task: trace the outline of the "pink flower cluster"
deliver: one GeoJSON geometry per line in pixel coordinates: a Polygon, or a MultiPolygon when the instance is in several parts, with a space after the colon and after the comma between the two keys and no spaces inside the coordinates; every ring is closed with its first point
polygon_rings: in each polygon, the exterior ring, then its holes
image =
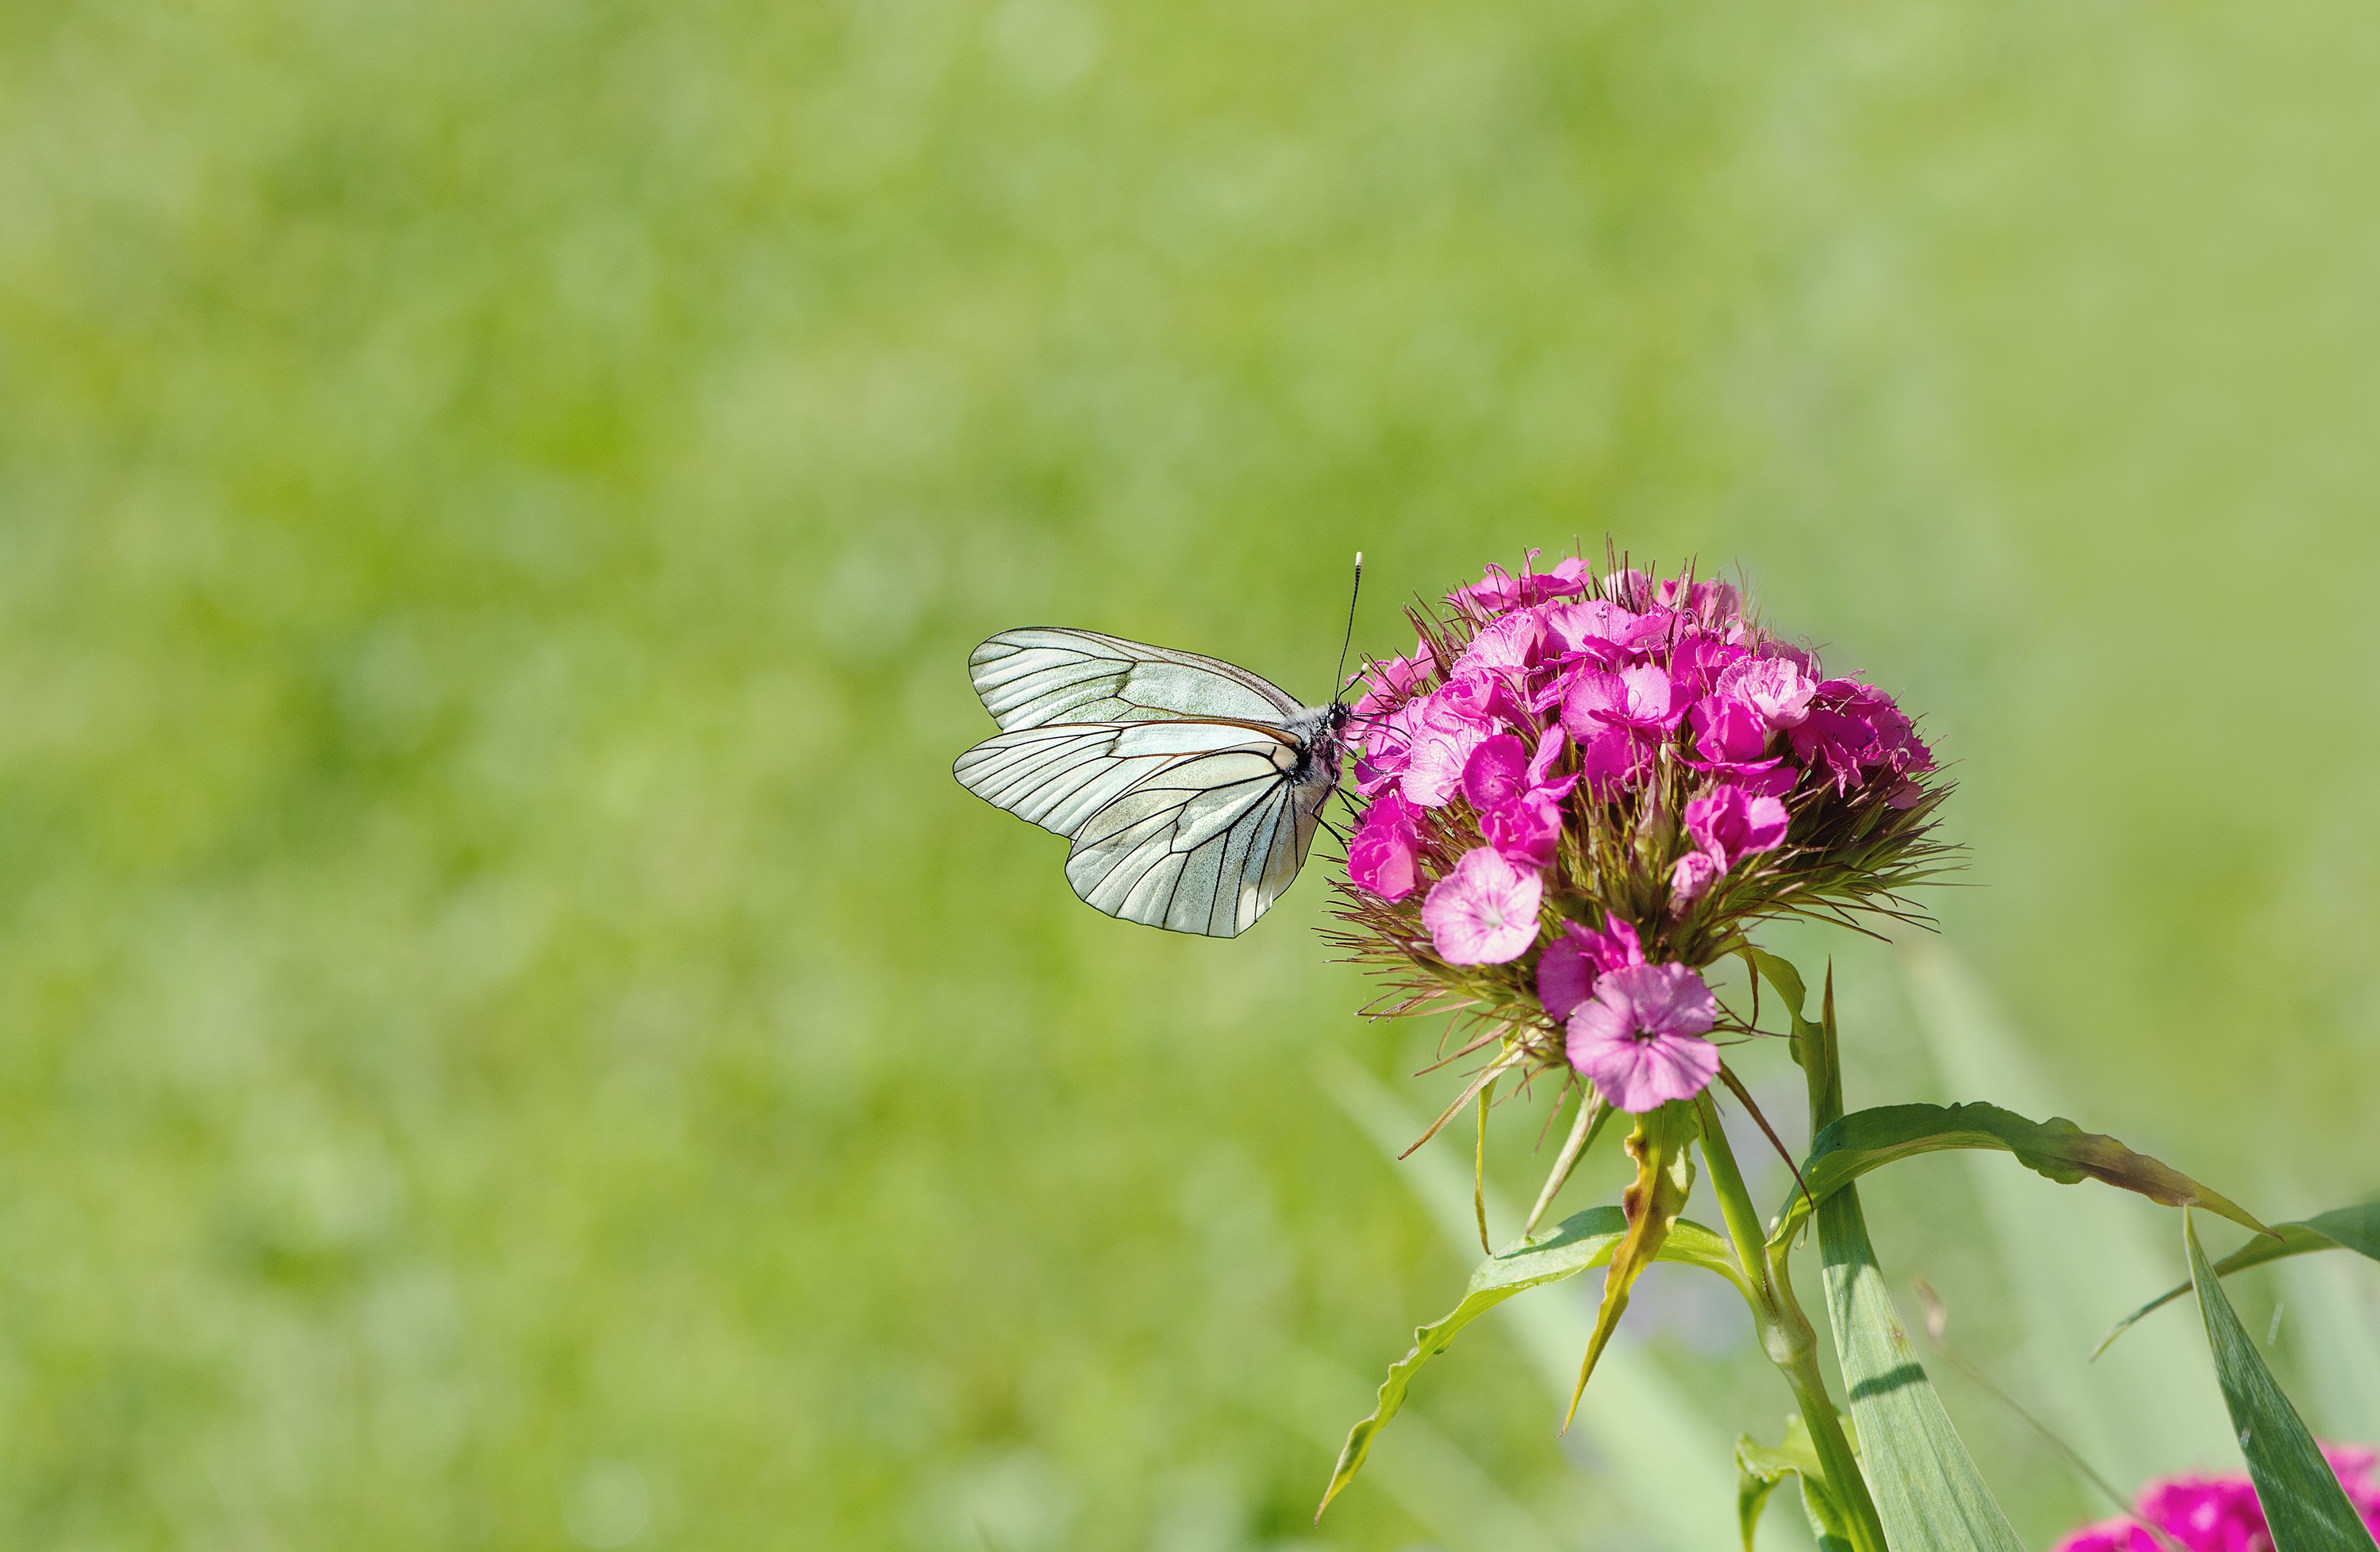
{"type": "MultiPolygon", "coordinates": [[[[2164,1532],[2190,1552],[2272,1552],[2274,1543],[2252,1482],[2244,1473],[2221,1476],[2185,1475],[2155,1481],[2143,1489],[2136,1504],[2137,1517],[2111,1520],[2076,1531],[2057,1544],[2052,1552],[2163,1552],[2142,1521],[2164,1532]]],[[[2380,1451],[2370,1448],[2325,1446],[2324,1452],[2368,1530],[2380,1539],[2380,1484],[2373,1476],[2380,1451]]]]}
{"type": "Polygon", "coordinates": [[[1656,886],[1670,918],[1682,917],[1739,864],[1781,847],[1803,805],[1854,794],[1907,807],[1924,795],[1912,779],[1933,768],[1929,752],[1887,694],[1848,678],[1825,679],[1813,655],[1767,636],[1748,617],[1733,587],[1620,571],[1597,579],[1584,561],[1570,558],[1546,572],[1489,570],[1483,580],[1449,595],[1455,628],[1444,637],[1423,637],[1413,655],[1374,664],[1351,732],[1357,787],[1369,801],[1348,850],[1350,881],[1388,903],[1427,891],[1419,915],[1436,958],[1450,967],[1519,962],[1545,939],[1536,984],[1548,1014],[1567,1025],[1570,1060],[1621,1108],[1639,1110],[1699,1091],[1718,1070],[1718,1053],[1704,1038],[1717,1010],[1699,976],[1682,964],[1647,964],[1636,925],[1605,907],[1597,932],[1569,917],[1581,889],[1560,893],[1565,835],[1583,839],[1602,816],[1609,832],[1638,834],[1645,814],[1664,814],[1656,886]]]}

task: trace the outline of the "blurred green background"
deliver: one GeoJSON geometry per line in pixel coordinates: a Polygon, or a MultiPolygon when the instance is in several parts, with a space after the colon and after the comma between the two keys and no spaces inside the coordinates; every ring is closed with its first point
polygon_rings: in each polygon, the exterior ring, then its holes
{"type": "MultiPolygon", "coordinates": [[[[2380,933],[2380,503],[2379,13],[2350,4],[1645,5],[1034,0],[319,5],[212,0],[0,7],[0,1542],[19,1547],[1356,1548],[1663,1546],[1635,1480],[1557,1421],[1516,1328],[1488,1322],[1434,1367],[1366,1481],[1310,1526],[1338,1434],[1468,1267],[1411,1188],[1464,1148],[1393,1167],[1346,1107],[1368,1072],[1421,1111],[1447,1085],[1404,1079],[1436,1032],[1353,1019],[1366,988],[1319,945],[1324,866],[1242,940],[1194,941],[1110,922],[1072,900],[1058,843],[961,793],[948,761],[990,727],[965,685],[966,649],[1003,625],[1070,623],[1222,655],[1321,696],[1357,547],[1370,558],[1361,645],[1402,648],[1394,604],[1572,539],[1745,571],[1772,617],[1902,696],[1959,776],[1947,823],[1973,863],[1937,913],[2009,1034],[1963,1039],[1925,1012],[1949,963],[1808,932],[1778,940],[1809,965],[1841,955],[1853,1100],[2032,1094],[2284,1218],[2380,1188],[2380,1016],[2368,985],[2380,933]]],[[[2154,1290],[2050,1248],[2012,1270],[1994,1245],[2088,1193],[1941,1158],[1880,1178],[1868,1202],[1888,1272],[1941,1288],[1964,1350],[2135,1476],[2223,1434],[2211,1377],[2183,1342],[2154,1375],[2209,1421],[2091,1430],[2073,1343],[2154,1290]]],[[[1631,1315],[1638,1355],[1723,1442],[1788,1407],[1730,1311],[1676,1279],[1631,1315]]],[[[2040,1442],[1939,1364],[1943,1392],[2030,1541],[2102,1511],[2040,1442]]],[[[1499,1122],[1498,1179],[1524,1192],[1541,1107],[1499,1122]]],[[[2282,1369],[2317,1391],[2334,1364],[2290,1316],[2272,1338],[2282,1369]]],[[[2180,1268],[2171,1218],[2116,1206],[2166,1277],[2180,1268]]],[[[2373,1328],[2371,1276],[2338,1286],[2330,1333],[2373,1328]]],[[[2335,1375],[2317,1427],[2380,1432],[2335,1375]]],[[[2282,1283],[2236,1291],[2260,1337],[2282,1283]]]]}

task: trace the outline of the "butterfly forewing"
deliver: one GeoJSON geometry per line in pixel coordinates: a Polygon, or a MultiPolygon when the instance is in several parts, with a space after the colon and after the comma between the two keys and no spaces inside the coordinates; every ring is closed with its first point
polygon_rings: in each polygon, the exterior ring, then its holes
{"type": "Polygon", "coordinates": [[[1130,721],[1191,717],[1215,717],[1277,722],[1300,709],[1296,700],[1253,673],[1213,659],[1072,629],[1039,627],[1002,632],[977,647],[969,661],[976,690],[1003,732],[1062,722],[1130,721]]]}
{"type": "Polygon", "coordinates": [[[1111,915],[1179,931],[1231,938],[1250,926],[1295,879],[1335,781],[1315,777],[1305,732],[1283,724],[1317,716],[1256,675],[1210,659],[1073,630],[1030,629],[1002,633],[970,657],[976,688],[1004,731],[960,757],[953,772],[970,792],[1074,842],[1065,871],[1079,897],[1111,915]]]}

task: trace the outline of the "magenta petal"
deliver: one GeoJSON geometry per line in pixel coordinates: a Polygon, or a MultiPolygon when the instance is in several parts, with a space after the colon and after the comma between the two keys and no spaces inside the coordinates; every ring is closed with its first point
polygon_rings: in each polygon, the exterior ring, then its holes
{"type": "Polygon", "coordinates": [[[1615,729],[1603,731],[1585,742],[1582,749],[1581,774],[1591,794],[1599,801],[1608,800],[1619,792],[1633,786],[1652,769],[1651,750],[1629,732],[1615,729]]]}
{"type": "Polygon", "coordinates": [[[1512,734],[1500,734],[1485,739],[1472,751],[1465,763],[1462,779],[1463,794],[1474,806],[1483,811],[1516,801],[1527,786],[1527,750],[1522,740],[1512,734]]]}
{"type": "Polygon", "coordinates": [[[1350,882],[1390,900],[1399,900],[1411,893],[1417,884],[1417,818],[1420,810],[1392,791],[1372,802],[1349,846],[1347,862],[1350,882]]]}
{"type": "Polygon", "coordinates": [[[1537,998],[1548,1015],[1558,1021],[1563,1020],[1588,997],[1597,974],[1586,949],[1570,934],[1584,933],[1575,924],[1570,924],[1565,937],[1548,945],[1540,955],[1537,970],[1537,998]]]}

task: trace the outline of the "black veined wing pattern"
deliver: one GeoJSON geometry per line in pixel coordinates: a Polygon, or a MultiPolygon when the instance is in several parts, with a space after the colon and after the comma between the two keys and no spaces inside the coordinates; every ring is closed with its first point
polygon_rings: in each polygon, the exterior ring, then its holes
{"type": "Polygon", "coordinates": [[[1342,707],[1311,710],[1255,674],[1211,659],[1082,631],[1040,628],[1003,632],[970,655],[975,688],[1004,731],[965,753],[953,767],[959,782],[987,800],[1071,841],[1066,877],[1081,899],[1112,916],[1177,931],[1232,938],[1250,926],[1293,881],[1310,848],[1323,804],[1337,787],[1342,707]]]}

